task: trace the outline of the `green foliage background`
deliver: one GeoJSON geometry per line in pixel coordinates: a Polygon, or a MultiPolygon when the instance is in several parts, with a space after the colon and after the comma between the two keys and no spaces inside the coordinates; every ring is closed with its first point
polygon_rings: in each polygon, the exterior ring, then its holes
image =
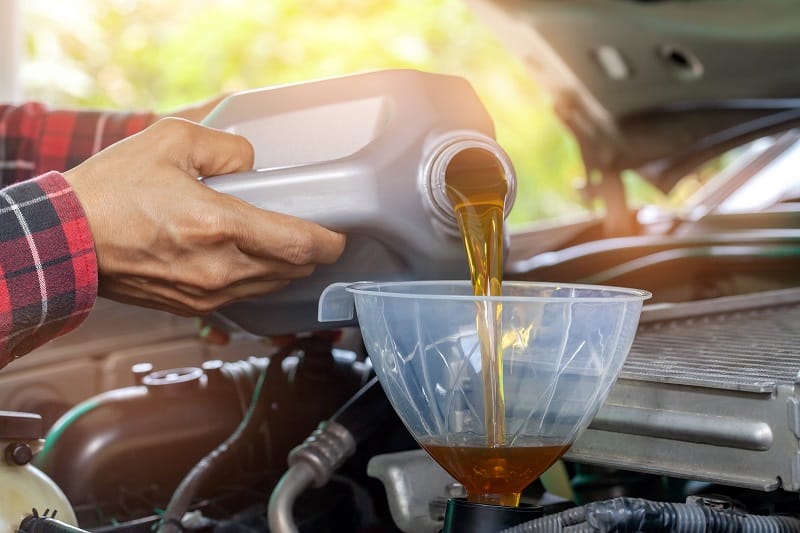
{"type": "Polygon", "coordinates": [[[509,221],[516,224],[573,213],[581,209],[574,186],[583,171],[575,142],[554,116],[550,103],[518,59],[458,0],[76,0],[68,2],[29,0],[20,3],[26,20],[28,61],[22,73],[26,95],[53,105],[167,111],[224,92],[375,69],[403,67],[460,75],[471,81],[494,119],[500,144],[509,152],[518,174],[518,199],[509,221]]]}

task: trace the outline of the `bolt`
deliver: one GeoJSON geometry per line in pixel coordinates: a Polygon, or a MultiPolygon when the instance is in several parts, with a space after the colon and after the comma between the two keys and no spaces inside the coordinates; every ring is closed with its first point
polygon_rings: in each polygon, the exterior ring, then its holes
{"type": "Polygon", "coordinates": [[[222,373],[222,369],[224,365],[223,361],[219,360],[207,360],[202,363],[202,368],[207,378],[207,382],[209,386],[217,386],[227,381],[225,377],[222,373]]]}
{"type": "Polygon", "coordinates": [[[143,362],[132,365],[131,369],[134,379],[137,385],[142,385],[142,379],[153,371],[153,365],[148,362],[143,362]]]}
{"type": "Polygon", "coordinates": [[[11,443],[5,447],[5,458],[7,463],[11,465],[17,465],[21,466],[30,462],[33,456],[33,453],[31,449],[27,444],[19,443],[11,443]]]}

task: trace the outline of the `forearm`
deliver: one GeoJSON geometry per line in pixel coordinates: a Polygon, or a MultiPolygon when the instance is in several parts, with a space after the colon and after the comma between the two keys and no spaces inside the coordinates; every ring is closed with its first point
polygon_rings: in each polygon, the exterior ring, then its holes
{"type": "Polygon", "coordinates": [[[47,171],[55,170],[61,172],[72,168],[102,149],[143,129],[155,120],[156,116],[150,113],[117,113],[97,111],[50,110],[38,103],[28,103],[18,106],[0,105],[0,186],[19,182],[47,171]]]}
{"type": "Polygon", "coordinates": [[[59,173],[51,172],[37,178],[0,190],[0,368],[29,351],[53,338],[77,327],[91,310],[97,295],[97,264],[91,232],[82,207],[70,186],[59,173]]]}

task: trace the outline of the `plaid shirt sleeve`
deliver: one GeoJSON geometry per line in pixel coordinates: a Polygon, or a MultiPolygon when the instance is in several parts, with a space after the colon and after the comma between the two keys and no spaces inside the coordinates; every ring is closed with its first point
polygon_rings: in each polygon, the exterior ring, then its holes
{"type": "Polygon", "coordinates": [[[39,103],[27,103],[20,106],[0,105],[0,185],[6,185],[27,179],[48,171],[64,171],[72,168],[102,149],[143,129],[155,120],[156,116],[150,113],[117,113],[98,111],[49,110],[39,103]]]}
{"type": "Polygon", "coordinates": [[[34,103],[20,106],[0,106],[0,186],[7,186],[0,190],[0,368],[36,347],[78,326],[93,306],[97,292],[97,267],[92,237],[83,209],[69,185],[59,172],[73,167],[103,148],[146,127],[155,117],[150,114],[130,114],[95,112],[49,111],[34,103]],[[46,174],[31,178],[48,170],[46,174]]]}

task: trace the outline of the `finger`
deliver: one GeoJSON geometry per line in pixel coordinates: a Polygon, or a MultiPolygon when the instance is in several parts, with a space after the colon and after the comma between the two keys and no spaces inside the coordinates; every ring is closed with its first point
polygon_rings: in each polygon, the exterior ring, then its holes
{"type": "Polygon", "coordinates": [[[316,268],[316,264],[295,265],[273,258],[262,258],[242,253],[234,243],[227,243],[223,246],[212,248],[204,255],[199,252],[190,253],[188,257],[182,259],[166,274],[159,264],[153,265],[137,266],[136,271],[129,269],[126,273],[129,278],[139,277],[148,280],[161,280],[177,287],[186,292],[200,295],[225,289],[232,286],[248,283],[291,280],[304,278],[312,274],[316,268]]]}
{"type": "MultiPolygon", "coordinates": [[[[300,277],[286,276],[279,277],[270,275],[265,277],[252,278],[244,279],[221,286],[217,284],[213,286],[209,284],[204,285],[193,280],[184,280],[180,282],[170,283],[167,285],[178,290],[187,295],[202,298],[208,295],[218,293],[229,292],[239,294],[240,287],[248,286],[269,288],[277,284],[285,284],[300,277]]],[[[254,293],[259,295],[259,289],[253,289],[254,293]]],[[[313,267],[299,267],[302,268],[311,268],[313,271],[313,267]]]]}
{"type": "Polygon", "coordinates": [[[290,282],[289,280],[275,280],[271,281],[262,281],[243,283],[212,294],[207,295],[199,300],[215,309],[233,303],[237,301],[260,296],[275,292],[287,286],[290,282]]]}
{"type": "Polygon", "coordinates": [[[101,283],[99,291],[100,296],[107,297],[123,303],[165,311],[179,316],[190,317],[197,316],[197,312],[185,306],[175,304],[173,300],[160,297],[135,289],[129,287],[119,288],[116,283],[110,282],[101,283]]]}
{"type": "Polygon", "coordinates": [[[115,294],[122,294],[140,299],[149,299],[159,305],[168,305],[172,309],[176,309],[184,312],[189,311],[192,316],[207,314],[223,306],[239,300],[262,295],[279,290],[288,284],[289,280],[281,280],[259,281],[244,283],[219,290],[202,292],[195,289],[187,292],[175,284],[141,278],[121,278],[104,284],[104,291],[113,290],[115,294]]]}
{"type": "Polygon", "coordinates": [[[242,252],[252,256],[279,259],[293,265],[328,264],[335,262],[341,255],[344,249],[346,240],[345,235],[330,230],[312,222],[289,215],[258,209],[242,201],[243,207],[238,210],[239,216],[235,234],[237,245],[242,252]]]}
{"type": "Polygon", "coordinates": [[[312,274],[315,269],[315,265],[306,265],[298,266],[279,263],[273,260],[268,260],[262,263],[255,259],[248,258],[248,267],[240,267],[235,270],[235,277],[231,276],[222,281],[214,281],[211,276],[203,275],[200,268],[193,271],[179,281],[170,284],[187,294],[199,296],[247,284],[261,283],[286,282],[307,277],[312,274]],[[192,276],[195,271],[198,276],[192,276]]]}
{"type": "Polygon", "coordinates": [[[208,246],[204,256],[196,252],[186,254],[167,263],[139,261],[129,263],[115,276],[110,274],[105,277],[143,289],[158,280],[180,289],[185,293],[200,296],[236,285],[255,282],[289,281],[310,276],[316,270],[316,264],[294,265],[277,259],[256,257],[241,252],[233,242],[219,247],[208,246]]]}

